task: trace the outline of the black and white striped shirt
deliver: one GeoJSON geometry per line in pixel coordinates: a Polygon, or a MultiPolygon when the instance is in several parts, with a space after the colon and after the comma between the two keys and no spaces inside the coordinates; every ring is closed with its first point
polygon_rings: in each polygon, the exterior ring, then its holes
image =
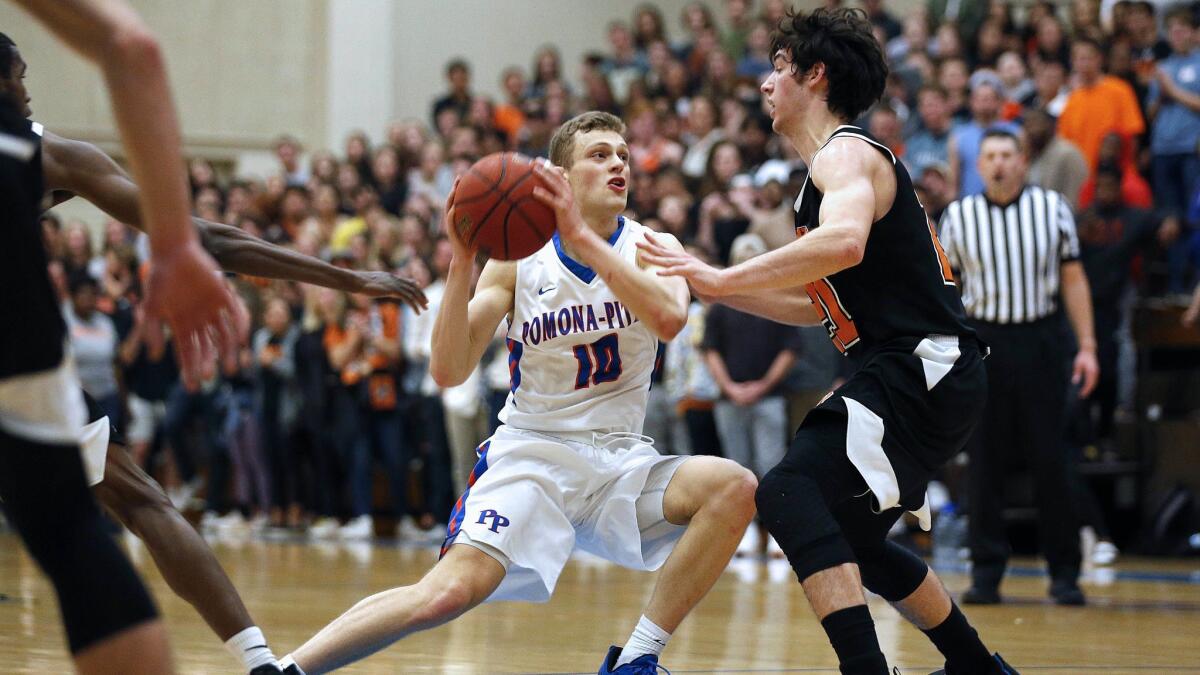
{"type": "Polygon", "coordinates": [[[1079,259],[1079,243],[1069,203],[1061,194],[1035,186],[1026,186],[1015,201],[1007,205],[995,204],[982,194],[968,196],[950,204],[944,212],[940,226],[939,238],[962,286],[962,300],[968,316],[973,319],[1003,324],[1033,321],[1054,313],[1058,305],[1061,264],[1079,259]]]}

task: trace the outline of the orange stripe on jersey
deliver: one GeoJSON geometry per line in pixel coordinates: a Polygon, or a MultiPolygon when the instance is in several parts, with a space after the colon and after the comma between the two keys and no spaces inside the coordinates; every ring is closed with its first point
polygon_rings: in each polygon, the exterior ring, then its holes
{"type": "Polygon", "coordinates": [[[951,265],[937,235],[933,222],[927,216],[926,221],[937,256],[940,263],[943,282],[946,285],[955,285],[954,277],[951,265]]]}

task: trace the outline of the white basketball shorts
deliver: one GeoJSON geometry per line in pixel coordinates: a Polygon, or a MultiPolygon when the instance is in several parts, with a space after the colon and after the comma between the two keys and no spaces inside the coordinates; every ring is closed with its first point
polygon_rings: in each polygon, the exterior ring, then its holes
{"type": "Polygon", "coordinates": [[[687,457],[661,455],[641,437],[619,434],[574,435],[571,439],[502,426],[479,449],[479,458],[464,492],[452,512],[443,554],[455,543],[475,546],[507,567],[507,576],[488,600],[548,601],[574,547],[629,568],[641,570],[659,569],[686,528],[667,522],[663,509],[663,495],[675,471],[687,457]]]}

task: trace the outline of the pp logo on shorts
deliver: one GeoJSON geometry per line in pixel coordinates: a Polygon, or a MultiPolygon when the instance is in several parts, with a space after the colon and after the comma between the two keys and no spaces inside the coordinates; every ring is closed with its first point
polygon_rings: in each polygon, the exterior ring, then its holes
{"type": "Polygon", "coordinates": [[[481,512],[476,524],[485,524],[489,518],[492,522],[488,529],[493,532],[498,533],[499,529],[510,525],[509,519],[499,514],[496,510],[489,509],[481,512]]]}

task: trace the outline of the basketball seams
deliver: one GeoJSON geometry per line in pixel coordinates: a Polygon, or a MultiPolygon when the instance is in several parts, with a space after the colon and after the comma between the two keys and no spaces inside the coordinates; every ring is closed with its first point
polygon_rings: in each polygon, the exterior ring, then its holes
{"type": "Polygon", "coordinates": [[[535,172],[533,162],[518,153],[506,152],[481,160],[468,169],[456,191],[453,207],[463,207],[462,216],[456,219],[469,230],[463,233],[463,238],[469,246],[488,256],[506,260],[524,257],[541,247],[554,233],[553,212],[533,196],[528,178],[535,172]],[[512,222],[513,211],[519,212],[523,227],[512,222]],[[545,230],[540,226],[542,220],[549,221],[545,230]],[[526,252],[527,248],[536,244],[533,251],[526,252]],[[536,204],[527,204],[532,198],[536,204]]]}
{"type": "Polygon", "coordinates": [[[516,212],[520,217],[521,221],[533,232],[538,239],[547,240],[553,236],[553,228],[548,236],[537,225],[536,221],[529,217],[523,208],[518,208],[523,204],[534,199],[533,197],[528,196],[519,199],[515,202],[512,202],[512,210],[516,212]]]}
{"type": "MultiPolygon", "coordinates": [[[[487,222],[502,204],[511,204],[512,202],[509,198],[510,194],[533,174],[532,170],[523,174],[514,181],[506,190],[496,197],[495,202],[489,210],[484,215],[474,229],[469,240],[470,245],[474,244],[482,227],[483,223],[487,222]]],[[[507,227],[504,231],[505,243],[505,254],[507,257],[507,227]]],[[[498,184],[503,181],[503,172],[503,167],[500,180],[498,184]]]]}

